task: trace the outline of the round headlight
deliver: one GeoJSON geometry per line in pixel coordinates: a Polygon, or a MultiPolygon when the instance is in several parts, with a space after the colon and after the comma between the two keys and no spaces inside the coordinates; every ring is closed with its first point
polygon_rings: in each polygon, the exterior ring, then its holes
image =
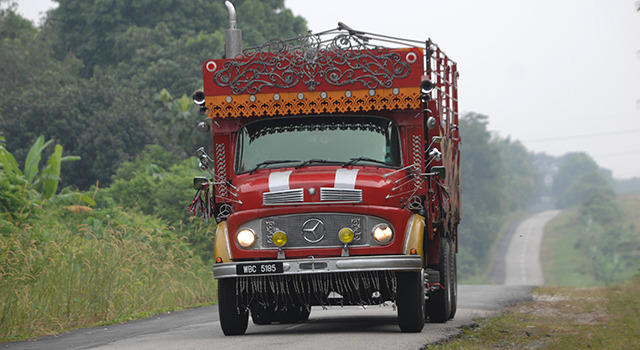
{"type": "Polygon", "coordinates": [[[339,238],[341,242],[345,243],[349,243],[353,241],[354,237],[354,231],[350,228],[342,228],[339,232],[339,238]]]}
{"type": "Polygon", "coordinates": [[[248,248],[252,247],[255,243],[257,239],[257,237],[253,231],[245,228],[245,229],[240,230],[237,235],[237,241],[239,245],[243,248],[248,248]]]}
{"type": "Polygon", "coordinates": [[[280,247],[284,246],[287,242],[287,236],[285,232],[282,231],[278,231],[273,234],[272,239],[273,242],[276,246],[280,247]]]}
{"type": "Polygon", "coordinates": [[[381,244],[385,244],[391,241],[393,237],[393,231],[391,227],[389,225],[385,224],[379,224],[374,227],[373,232],[373,236],[376,241],[381,244]]]}

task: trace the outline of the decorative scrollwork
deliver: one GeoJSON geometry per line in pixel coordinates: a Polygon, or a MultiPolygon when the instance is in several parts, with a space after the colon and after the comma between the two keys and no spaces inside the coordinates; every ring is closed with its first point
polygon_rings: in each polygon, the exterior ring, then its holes
{"type": "Polygon", "coordinates": [[[345,34],[337,35],[326,44],[319,35],[310,34],[297,39],[297,45],[290,45],[291,41],[271,40],[260,46],[244,50],[243,54],[234,60],[228,60],[213,74],[213,80],[218,86],[230,88],[234,95],[262,93],[264,88],[274,88],[285,89],[293,87],[301,82],[306,85],[309,91],[314,91],[316,87],[324,83],[334,86],[344,86],[349,85],[363,89],[391,88],[395,79],[406,78],[411,72],[409,64],[403,61],[401,55],[386,48],[368,44],[355,35],[345,34]]]}

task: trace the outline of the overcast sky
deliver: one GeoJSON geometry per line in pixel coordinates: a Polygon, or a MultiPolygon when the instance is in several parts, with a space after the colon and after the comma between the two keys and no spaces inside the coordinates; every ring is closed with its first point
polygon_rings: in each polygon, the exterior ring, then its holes
{"type": "MultiPolygon", "coordinates": [[[[489,128],[500,135],[521,141],[528,149],[557,156],[569,152],[584,151],[594,158],[601,166],[612,170],[615,178],[640,177],[640,12],[635,11],[634,0],[539,0],[533,1],[511,0],[398,0],[394,1],[370,0],[285,0],[286,7],[307,19],[309,28],[315,32],[337,27],[337,22],[341,21],[358,30],[421,40],[430,38],[458,63],[460,74],[460,107],[462,112],[477,112],[489,116],[489,128]]],[[[19,0],[19,12],[37,22],[38,15],[56,4],[47,0],[19,0]]],[[[242,30],[242,22],[250,20],[238,13],[238,25],[242,30]]]]}

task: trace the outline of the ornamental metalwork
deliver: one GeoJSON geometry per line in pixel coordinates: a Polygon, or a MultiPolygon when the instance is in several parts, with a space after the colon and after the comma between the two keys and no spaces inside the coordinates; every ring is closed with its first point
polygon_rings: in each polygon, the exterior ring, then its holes
{"type": "Polygon", "coordinates": [[[213,80],[218,86],[230,88],[233,94],[254,94],[262,92],[264,88],[277,88],[284,89],[293,87],[302,82],[311,91],[324,82],[333,86],[351,85],[356,87],[360,86],[364,89],[391,88],[395,79],[406,78],[411,72],[409,64],[403,61],[401,55],[386,48],[368,44],[357,35],[345,34],[338,35],[328,42],[322,40],[320,35],[309,34],[296,39],[297,43],[278,39],[269,41],[260,46],[244,50],[242,55],[235,59],[226,61],[213,75],[213,80]]]}

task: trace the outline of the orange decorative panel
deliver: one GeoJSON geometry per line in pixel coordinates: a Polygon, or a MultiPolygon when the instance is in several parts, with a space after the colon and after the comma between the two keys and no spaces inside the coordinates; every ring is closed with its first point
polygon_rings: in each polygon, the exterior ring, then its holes
{"type": "Polygon", "coordinates": [[[270,94],[211,96],[206,96],[206,105],[209,109],[208,116],[213,118],[262,116],[289,115],[301,115],[331,113],[339,113],[380,110],[417,109],[421,106],[418,87],[411,88],[401,88],[369,90],[306,92],[291,92],[270,94]]]}

